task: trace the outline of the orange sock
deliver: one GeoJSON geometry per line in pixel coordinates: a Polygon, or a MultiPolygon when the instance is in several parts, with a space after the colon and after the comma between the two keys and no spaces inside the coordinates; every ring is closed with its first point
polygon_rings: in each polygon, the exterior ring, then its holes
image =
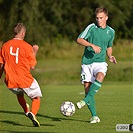
{"type": "Polygon", "coordinates": [[[17,98],[19,103],[23,109],[26,114],[28,111],[29,111],[26,105],[26,102],[24,98],[24,95],[17,95],[17,98]]]}
{"type": "Polygon", "coordinates": [[[31,111],[36,117],[36,113],[37,114],[40,107],[40,98],[39,98],[35,97],[37,98],[32,99],[32,104],[31,111]]]}

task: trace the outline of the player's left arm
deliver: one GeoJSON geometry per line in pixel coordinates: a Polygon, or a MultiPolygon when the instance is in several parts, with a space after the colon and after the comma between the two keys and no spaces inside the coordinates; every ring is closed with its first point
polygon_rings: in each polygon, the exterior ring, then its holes
{"type": "Polygon", "coordinates": [[[32,59],[32,63],[30,64],[32,64],[30,68],[32,70],[36,69],[35,68],[36,62],[35,60],[36,60],[36,55],[38,51],[39,47],[38,45],[33,45],[32,49],[33,48],[34,59],[35,58],[33,61],[32,59]],[[33,66],[33,64],[34,64],[34,65],[33,66]]]}
{"type": "Polygon", "coordinates": [[[36,58],[37,51],[38,53],[39,46],[37,45],[33,45],[33,52],[36,58]]]}
{"type": "Polygon", "coordinates": [[[115,63],[113,64],[117,64],[117,62],[116,58],[112,55],[112,50],[113,52],[112,47],[108,47],[106,51],[108,57],[110,62],[115,63]]]}

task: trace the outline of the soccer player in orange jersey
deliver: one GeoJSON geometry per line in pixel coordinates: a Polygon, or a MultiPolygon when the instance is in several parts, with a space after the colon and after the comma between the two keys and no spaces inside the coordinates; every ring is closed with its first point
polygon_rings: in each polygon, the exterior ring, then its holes
{"type": "Polygon", "coordinates": [[[25,36],[26,30],[26,29],[23,23],[17,23],[17,24],[14,28],[14,35],[15,37],[11,40],[10,40],[3,44],[3,45],[0,52],[0,61],[1,67],[4,66],[5,78],[5,82],[9,90],[16,94],[19,104],[21,105],[24,111],[26,116],[32,121],[34,126],[38,127],[41,125],[40,124],[36,118],[36,114],[37,114],[40,107],[40,97],[42,97],[42,94],[39,86],[36,80],[35,80],[30,72],[30,71],[34,69],[37,62],[36,59],[36,54],[39,48],[38,45],[34,45],[33,47],[29,44],[23,40],[25,36]],[[27,105],[26,101],[24,97],[24,93],[25,94],[32,100],[31,107],[31,109],[30,110],[28,103],[27,105]]]}

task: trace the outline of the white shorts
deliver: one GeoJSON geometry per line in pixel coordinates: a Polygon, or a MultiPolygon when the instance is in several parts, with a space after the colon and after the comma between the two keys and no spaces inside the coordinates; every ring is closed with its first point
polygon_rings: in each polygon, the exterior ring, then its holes
{"type": "Polygon", "coordinates": [[[42,97],[42,94],[38,83],[34,78],[33,82],[29,88],[7,88],[15,94],[20,94],[24,93],[29,97],[32,99],[36,97],[42,97]]]}
{"type": "Polygon", "coordinates": [[[98,62],[99,63],[94,63],[87,65],[83,65],[85,64],[81,65],[81,81],[83,85],[85,81],[86,82],[92,82],[92,84],[95,80],[95,77],[98,72],[102,72],[105,76],[106,75],[107,69],[108,64],[105,62],[100,63],[98,62]]]}

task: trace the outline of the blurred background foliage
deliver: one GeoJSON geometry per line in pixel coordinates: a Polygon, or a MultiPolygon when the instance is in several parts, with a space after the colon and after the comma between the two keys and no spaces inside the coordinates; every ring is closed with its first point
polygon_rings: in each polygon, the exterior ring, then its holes
{"type": "Polygon", "coordinates": [[[116,33],[116,39],[122,38],[127,39],[133,39],[133,16],[132,18],[133,10],[133,1],[131,0],[0,0],[0,41],[4,42],[13,37],[13,29],[14,25],[18,22],[22,22],[26,25],[27,31],[26,40],[30,43],[36,43],[40,45],[42,45],[47,41],[53,42],[54,41],[62,38],[66,38],[70,40],[75,40],[81,31],[90,23],[95,22],[95,17],[94,12],[96,7],[103,6],[108,9],[109,13],[109,16],[108,25],[115,29],[116,33]]]}
{"type": "Polygon", "coordinates": [[[77,45],[76,41],[77,37],[84,28],[89,24],[95,21],[95,16],[94,12],[96,7],[103,6],[108,9],[109,13],[108,25],[115,29],[116,35],[114,44],[113,49],[113,55],[117,58],[118,64],[115,66],[107,61],[109,65],[108,75],[105,81],[115,81],[132,82],[133,73],[132,75],[133,65],[132,61],[133,59],[133,40],[132,42],[133,36],[133,0],[0,0],[0,46],[4,42],[8,40],[13,38],[13,29],[14,25],[18,22],[23,22],[27,28],[27,32],[25,40],[31,44],[36,44],[40,45],[39,51],[37,55],[37,59],[38,63],[34,72],[33,70],[32,72],[35,78],[36,77],[40,84],[75,84],[80,83],[80,65],[84,47],[77,45]]]}

